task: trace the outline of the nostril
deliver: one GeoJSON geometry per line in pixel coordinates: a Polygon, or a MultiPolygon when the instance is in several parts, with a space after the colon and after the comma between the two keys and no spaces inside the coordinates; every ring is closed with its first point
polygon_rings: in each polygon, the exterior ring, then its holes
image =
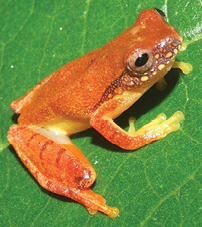
{"type": "Polygon", "coordinates": [[[174,27],[172,27],[174,31],[175,32],[179,35],[178,40],[179,38],[180,42],[182,42],[182,38],[180,32],[174,27]]]}

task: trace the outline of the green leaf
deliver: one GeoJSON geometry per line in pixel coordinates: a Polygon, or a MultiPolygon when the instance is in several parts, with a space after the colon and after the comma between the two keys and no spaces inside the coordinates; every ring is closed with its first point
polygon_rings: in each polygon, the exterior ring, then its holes
{"type": "Polygon", "coordinates": [[[1,106],[0,127],[1,131],[0,146],[0,226],[202,226],[202,121],[201,56],[202,46],[202,4],[200,0],[190,1],[185,0],[153,1],[132,0],[116,1],[99,0],[95,1],[85,0],[75,1],[71,0],[53,1],[38,0],[34,1],[10,1],[0,0],[0,6],[0,100],[1,106]],[[186,51],[180,53],[177,57],[178,61],[190,62],[193,66],[193,71],[188,75],[184,75],[178,70],[173,70],[166,76],[167,88],[161,92],[154,87],[116,121],[126,129],[129,116],[137,116],[137,127],[144,125],[163,112],[170,116],[177,110],[181,110],[185,115],[185,119],[180,130],[159,141],[144,147],[134,152],[126,152],[112,145],[93,129],[88,130],[73,137],[73,140],[79,147],[94,167],[97,173],[97,178],[93,190],[106,198],[108,206],[117,206],[120,210],[120,215],[113,220],[100,213],[91,217],[83,206],[61,196],[55,195],[42,189],[23,165],[6,139],[8,128],[17,121],[9,107],[10,102],[22,96],[38,82],[63,65],[106,43],[118,35],[126,28],[133,24],[142,9],[156,7],[165,11],[171,25],[175,26],[182,35],[188,46],[186,51]]]}

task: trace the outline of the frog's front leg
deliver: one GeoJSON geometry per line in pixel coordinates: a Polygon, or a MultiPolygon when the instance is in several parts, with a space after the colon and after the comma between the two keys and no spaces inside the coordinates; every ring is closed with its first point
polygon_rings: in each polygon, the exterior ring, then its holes
{"type": "Polygon", "coordinates": [[[128,132],[125,131],[116,124],[112,119],[119,113],[120,109],[125,109],[124,104],[125,106],[124,100],[120,99],[113,99],[109,101],[105,104],[98,108],[94,114],[91,119],[91,126],[97,130],[101,134],[109,141],[114,144],[124,149],[130,150],[134,150],[139,148],[156,140],[158,140],[164,137],[170,133],[179,129],[180,127],[180,123],[184,118],[183,113],[179,111],[175,112],[174,115],[167,120],[165,114],[159,114],[156,119],[155,119],[138,130],[136,132],[133,124],[133,120],[132,120],[130,128],[128,132]]]}
{"type": "Polygon", "coordinates": [[[89,213],[93,214],[100,211],[111,217],[116,217],[118,214],[118,209],[111,207],[105,205],[105,199],[88,188],[93,184],[96,177],[96,174],[92,166],[77,147],[69,141],[62,138],[58,138],[55,136],[55,140],[42,134],[48,130],[40,129],[33,129],[23,125],[12,125],[8,133],[8,139],[10,143],[15,149],[19,157],[41,186],[50,191],[70,198],[84,205],[88,209],[89,213]],[[66,143],[64,144],[59,144],[59,142],[66,143]]]}

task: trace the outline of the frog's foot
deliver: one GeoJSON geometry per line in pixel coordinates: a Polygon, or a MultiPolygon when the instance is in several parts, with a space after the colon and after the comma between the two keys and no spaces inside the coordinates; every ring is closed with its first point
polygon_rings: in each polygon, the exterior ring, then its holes
{"type": "Polygon", "coordinates": [[[176,60],[172,66],[172,68],[177,68],[181,69],[184,74],[186,74],[190,73],[193,69],[192,65],[190,63],[178,62],[176,60]]]}
{"type": "Polygon", "coordinates": [[[185,51],[187,48],[187,44],[183,42],[179,51],[185,51]]]}
{"type": "Polygon", "coordinates": [[[80,190],[76,192],[78,197],[80,197],[81,200],[79,202],[83,204],[87,209],[90,214],[93,215],[97,213],[97,211],[100,211],[104,213],[110,217],[110,218],[114,218],[118,216],[119,212],[119,209],[115,207],[110,207],[106,205],[105,206],[106,201],[104,198],[97,194],[92,191],[93,190],[88,189],[86,190],[80,190]],[[89,202],[89,201],[92,203],[91,205],[89,202]]]}
{"type": "Polygon", "coordinates": [[[135,131],[134,122],[134,118],[130,118],[129,121],[129,128],[128,132],[131,137],[131,145],[129,145],[128,149],[133,149],[137,144],[137,148],[150,143],[153,141],[161,139],[168,135],[170,133],[176,131],[180,129],[180,123],[184,120],[184,116],[182,112],[178,111],[177,110],[170,118],[166,120],[166,115],[163,113],[159,114],[156,118],[149,123],[145,125],[141,128],[139,130],[135,131]],[[133,142],[134,140],[134,144],[133,146],[133,142]]]}
{"type": "Polygon", "coordinates": [[[161,91],[165,89],[167,85],[167,84],[164,77],[162,77],[156,84],[156,88],[161,91]]]}
{"type": "Polygon", "coordinates": [[[8,139],[10,143],[15,149],[18,155],[24,164],[42,187],[54,193],[68,197],[84,205],[88,209],[91,214],[95,214],[97,210],[102,212],[113,218],[118,215],[118,209],[113,207],[106,206],[104,198],[92,191],[89,187],[92,185],[96,178],[96,174],[93,168],[85,157],[77,147],[69,140],[62,139],[55,136],[53,140],[50,132],[47,133],[45,129],[40,130],[22,125],[12,125],[8,133],[8,139]],[[60,144],[59,142],[63,143],[65,144],[60,144]]]}
{"type": "MultiPolygon", "coordinates": [[[[189,74],[193,69],[192,65],[190,63],[178,62],[176,60],[172,66],[172,68],[177,68],[181,69],[184,74],[189,74]]],[[[156,84],[157,89],[160,90],[164,90],[167,84],[163,76],[156,84]]]]}
{"type": "Polygon", "coordinates": [[[135,134],[136,136],[140,135],[144,135],[145,138],[155,138],[157,135],[158,139],[160,139],[166,136],[170,133],[176,131],[180,129],[180,123],[184,120],[184,116],[182,112],[180,111],[176,111],[170,118],[166,120],[166,115],[163,113],[159,114],[156,118],[149,123],[145,125],[141,128],[139,130],[135,131],[133,118],[130,118],[129,121],[129,128],[128,133],[132,134],[133,135],[135,134]]]}
{"type": "Polygon", "coordinates": [[[116,124],[112,119],[108,118],[103,114],[106,111],[105,109],[96,114],[91,120],[91,125],[108,140],[112,143],[124,149],[130,150],[134,150],[139,148],[154,141],[161,139],[166,136],[170,133],[175,131],[180,128],[180,122],[185,118],[182,112],[178,111],[175,113],[167,120],[165,114],[159,114],[156,119],[155,119],[138,130],[136,132],[134,125],[135,118],[130,118],[129,122],[130,126],[128,132],[125,131],[116,124]]]}

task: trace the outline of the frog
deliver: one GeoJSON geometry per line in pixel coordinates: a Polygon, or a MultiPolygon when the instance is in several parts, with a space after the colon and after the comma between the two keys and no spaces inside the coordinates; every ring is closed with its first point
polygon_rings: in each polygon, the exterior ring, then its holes
{"type": "Polygon", "coordinates": [[[168,120],[165,114],[159,114],[156,118],[139,129],[135,130],[133,117],[129,121],[130,126],[127,132],[114,122],[116,118],[130,107],[149,89],[155,84],[162,80],[169,70],[173,67],[184,68],[183,62],[179,64],[174,60],[182,45],[182,38],[177,30],[169,24],[164,13],[158,9],[152,8],[141,11],[135,23],[124,31],[118,36],[103,46],[96,49],[77,59],[71,61],[41,81],[22,97],[12,102],[10,106],[14,114],[19,114],[18,123],[11,126],[8,132],[8,140],[15,150],[18,156],[39,184],[48,191],[67,197],[83,205],[93,215],[99,211],[115,219],[119,214],[119,208],[106,205],[106,200],[100,195],[95,193],[91,188],[96,179],[96,172],[90,163],[77,146],[71,141],[70,136],[88,129],[92,127],[110,142],[125,150],[135,150],[154,141],[162,139],[170,133],[180,129],[180,125],[184,118],[182,111],[175,112],[168,120]]]}

